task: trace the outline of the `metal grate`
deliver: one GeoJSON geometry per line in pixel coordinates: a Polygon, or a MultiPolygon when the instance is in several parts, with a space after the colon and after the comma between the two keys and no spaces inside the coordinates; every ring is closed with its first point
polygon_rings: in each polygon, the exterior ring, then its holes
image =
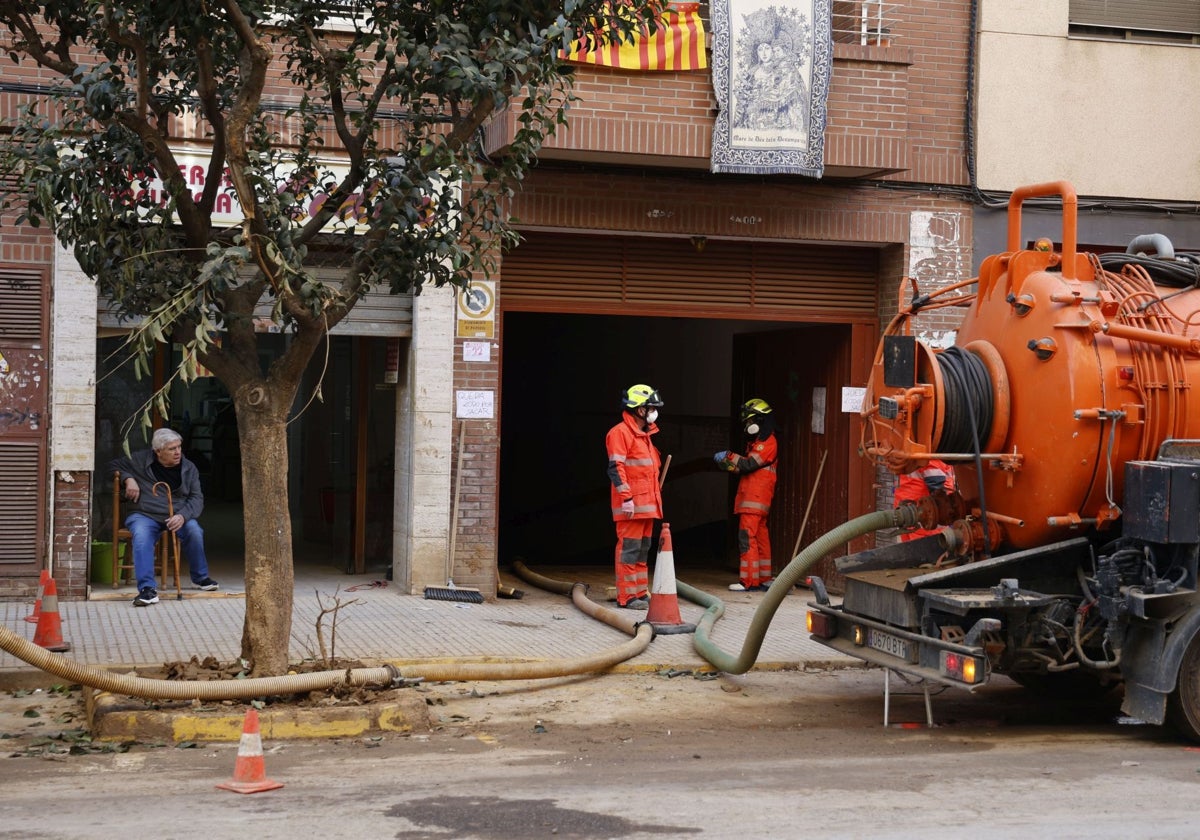
{"type": "Polygon", "coordinates": [[[0,474],[5,478],[0,484],[0,568],[35,565],[39,562],[40,548],[40,515],[39,502],[42,490],[41,475],[41,446],[35,441],[0,441],[0,474]]]}
{"type": "Polygon", "coordinates": [[[3,316],[0,320],[0,341],[38,342],[42,340],[46,316],[45,297],[42,272],[0,266],[0,312],[3,316]]]}

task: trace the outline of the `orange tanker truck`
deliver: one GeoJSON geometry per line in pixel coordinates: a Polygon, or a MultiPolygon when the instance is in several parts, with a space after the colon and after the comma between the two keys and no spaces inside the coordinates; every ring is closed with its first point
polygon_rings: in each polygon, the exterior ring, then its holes
{"type": "Polygon", "coordinates": [[[1170,242],[1158,233],[1135,237],[1124,253],[1084,254],[1076,249],[1076,195],[1069,183],[1057,182],[1018,189],[1009,201],[1007,252],[987,257],[975,279],[909,301],[884,332],[863,402],[861,455],[899,475],[939,458],[956,467],[956,492],[914,503],[919,527],[939,529],[937,535],[868,550],[838,560],[846,584],[841,605],[832,604],[818,578],[808,623],[813,640],[911,678],[973,689],[1000,673],[1044,693],[1091,693],[1124,684],[1124,713],[1152,724],[1171,723],[1189,739],[1200,740],[1200,594],[1196,593],[1200,535],[1200,258],[1175,252],[1170,242]],[[1061,248],[1043,239],[1027,250],[1021,241],[1021,203],[1042,196],[1062,196],[1061,248]],[[913,337],[911,323],[917,313],[941,306],[966,307],[954,346],[938,350],[913,337]]]}

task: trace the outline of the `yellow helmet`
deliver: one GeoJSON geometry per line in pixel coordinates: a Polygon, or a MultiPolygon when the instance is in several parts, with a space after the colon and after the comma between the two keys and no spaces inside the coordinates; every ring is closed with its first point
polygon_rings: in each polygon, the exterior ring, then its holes
{"type": "Polygon", "coordinates": [[[625,409],[633,409],[644,406],[659,408],[663,406],[663,402],[655,389],[648,385],[638,384],[627,389],[622,396],[622,402],[625,409]]]}
{"type": "Polygon", "coordinates": [[[753,416],[758,415],[767,415],[771,414],[772,410],[769,404],[764,400],[757,398],[753,398],[748,400],[742,405],[740,417],[744,421],[753,416]]]}

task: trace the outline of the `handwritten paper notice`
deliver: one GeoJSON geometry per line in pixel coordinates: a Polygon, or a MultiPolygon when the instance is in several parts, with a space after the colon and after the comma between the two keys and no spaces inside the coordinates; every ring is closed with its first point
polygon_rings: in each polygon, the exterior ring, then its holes
{"type": "Polygon", "coordinates": [[[456,391],[456,417],[464,419],[490,419],[494,417],[494,391],[463,391],[456,391]]]}
{"type": "Polygon", "coordinates": [[[843,387],[841,396],[842,412],[847,413],[857,413],[861,412],[866,393],[866,388],[860,387],[843,387]]]}
{"type": "Polygon", "coordinates": [[[490,345],[487,341],[482,342],[478,341],[467,341],[462,344],[463,352],[463,359],[467,362],[485,362],[490,361],[491,356],[490,351],[490,345]]]}

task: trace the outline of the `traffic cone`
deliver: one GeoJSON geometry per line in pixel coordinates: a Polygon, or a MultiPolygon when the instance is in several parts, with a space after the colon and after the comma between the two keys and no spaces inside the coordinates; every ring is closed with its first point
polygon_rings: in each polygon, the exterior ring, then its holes
{"type": "Polygon", "coordinates": [[[233,780],[216,785],[217,788],[244,794],[262,792],[282,788],[284,784],[266,778],[258,715],[256,709],[252,707],[246,711],[235,767],[233,780]]]}
{"type": "Polygon", "coordinates": [[[65,652],[71,649],[70,643],[63,640],[60,615],[58,610],[56,585],[53,578],[48,578],[45,585],[38,622],[33,641],[37,645],[54,652],[65,652]]]}
{"type": "Polygon", "coordinates": [[[37,593],[33,611],[30,615],[26,616],[24,620],[31,623],[36,623],[39,621],[46,582],[51,578],[48,570],[43,569],[40,575],[37,593]]]}
{"type": "Polygon", "coordinates": [[[679,610],[674,568],[674,562],[669,523],[663,522],[650,597],[647,619],[653,626],[656,633],[667,634],[691,633],[695,631],[695,625],[683,622],[679,610]]]}

